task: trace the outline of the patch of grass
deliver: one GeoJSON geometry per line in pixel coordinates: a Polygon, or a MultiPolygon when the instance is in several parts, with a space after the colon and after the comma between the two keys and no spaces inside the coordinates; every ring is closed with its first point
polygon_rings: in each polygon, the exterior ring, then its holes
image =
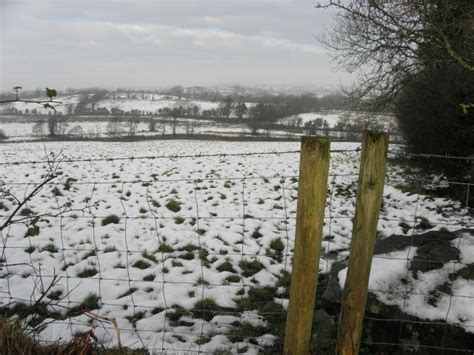
{"type": "Polygon", "coordinates": [[[255,239],[259,239],[259,238],[263,237],[263,234],[260,233],[260,227],[259,227],[257,228],[253,231],[253,232],[251,236],[255,239]]]}
{"type": "Polygon", "coordinates": [[[139,210],[139,213],[143,213],[141,214],[147,213],[147,209],[143,207],[142,206],[139,210]]]}
{"type": "Polygon", "coordinates": [[[203,319],[209,322],[213,319],[216,313],[222,310],[222,309],[213,299],[207,298],[196,302],[192,310],[191,311],[193,315],[193,318],[196,318],[203,319]]]}
{"type": "Polygon", "coordinates": [[[33,237],[39,235],[40,229],[38,226],[34,225],[30,226],[29,226],[26,232],[24,237],[33,237]]]}
{"type": "Polygon", "coordinates": [[[276,261],[281,262],[283,257],[283,251],[285,247],[285,246],[281,238],[277,238],[277,239],[272,240],[269,245],[269,248],[267,248],[266,253],[267,256],[271,257],[276,260],[276,261]]]}
{"type": "Polygon", "coordinates": [[[425,230],[430,229],[434,227],[429,221],[427,218],[423,217],[419,217],[420,221],[416,226],[415,228],[425,230]]]}
{"type": "Polygon", "coordinates": [[[94,268],[86,268],[77,274],[77,277],[84,278],[86,278],[94,276],[98,273],[98,270],[94,268]]]}
{"type": "Polygon", "coordinates": [[[116,246],[108,246],[102,251],[105,253],[107,253],[116,251],[118,250],[114,247],[116,246]]]}
{"type": "Polygon", "coordinates": [[[248,277],[252,276],[264,268],[263,264],[257,260],[255,259],[251,261],[243,260],[239,261],[239,266],[242,270],[242,274],[244,277],[248,277]]]}
{"type": "Polygon", "coordinates": [[[206,336],[202,335],[203,336],[199,336],[201,337],[195,341],[196,344],[201,345],[209,343],[211,341],[211,337],[206,336]]]}
{"type": "Polygon", "coordinates": [[[63,291],[61,290],[54,290],[56,291],[51,291],[47,296],[49,299],[57,301],[58,299],[59,301],[61,297],[63,293],[63,291]]]}
{"type": "Polygon", "coordinates": [[[144,260],[137,260],[132,266],[139,269],[143,270],[148,268],[152,265],[151,264],[144,260]]]}
{"type": "Polygon", "coordinates": [[[57,247],[52,243],[50,243],[44,246],[44,247],[39,250],[42,251],[46,251],[52,253],[57,253],[58,251],[57,247]]]}
{"type": "Polygon", "coordinates": [[[186,260],[193,260],[195,256],[194,253],[190,252],[188,252],[184,254],[179,256],[179,258],[186,260]]]}
{"type": "Polygon", "coordinates": [[[186,342],[186,339],[182,336],[178,334],[174,334],[173,337],[179,341],[182,342],[186,342]]]}
{"type": "Polygon", "coordinates": [[[183,264],[180,262],[174,259],[172,259],[171,264],[174,267],[183,267],[183,264]]]}
{"type": "Polygon", "coordinates": [[[232,263],[228,262],[230,261],[225,261],[225,262],[219,265],[216,269],[217,271],[222,272],[230,272],[234,273],[236,272],[234,268],[233,267],[232,263]]]}
{"type": "Polygon", "coordinates": [[[146,275],[144,278],[143,276],[143,281],[150,281],[148,282],[154,281],[155,277],[155,275],[153,274],[149,274],[150,275],[146,275]]]}
{"type": "Polygon", "coordinates": [[[126,316],[125,319],[126,319],[132,324],[133,328],[136,328],[136,323],[141,319],[143,319],[146,314],[146,312],[142,311],[138,311],[140,312],[137,312],[131,316],[126,316]]]}
{"type": "Polygon", "coordinates": [[[192,244],[186,244],[186,245],[178,249],[180,251],[192,252],[198,250],[199,250],[199,246],[192,244]]]}
{"type": "Polygon", "coordinates": [[[226,277],[225,281],[226,281],[230,283],[237,283],[241,281],[241,280],[240,276],[236,275],[228,275],[230,276],[226,277]]]}
{"type": "Polygon", "coordinates": [[[25,252],[30,254],[34,252],[36,249],[35,247],[31,246],[29,247],[24,250],[25,252]]]}
{"type": "Polygon", "coordinates": [[[89,293],[89,295],[85,298],[81,304],[77,306],[70,309],[66,314],[70,317],[78,315],[84,313],[85,311],[89,311],[93,310],[98,309],[100,308],[99,304],[100,300],[99,296],[93,293],[89,293]]]}
{"type": "Polygon", "coordinates": [[[177,201],[173,199],[172,199],[170,200],[169,200],[165,206],[165,207],[171,211],[176,213],[180,211],[181,209],[181,204],[177,201]]]}
{"type": "Polygon", "coordinates": [[[159,262],[158,261],[156,257],[152,254],[150,254],[146,251],[144,251],[142,255],[145,258],[155,263],[159,262]]]}
{"type": "Polygon", "coordinates": [[[177,223],[178,225],[184,223],[185,219],[181,217],[177,216],[177,218],[176,216],[174,220],[176,225],[177,223]]]}
{"type": "Polygon", "coordinates": [[[209,285],[209,282],[202,277],[199,277],[198,282],[197,280],[197,285],[209,285]]]}
{"type": "Polygon", "coordinates": [[[101,225],[104,226],[105,226],[109,224],[118,224],[120,220],[120,219],[117,215],[113,214],[107,216],[102,220],[101,225]]]}
{"type": "Polygon", "coordinates": [[[33,214],[33,211],[31,209],[27,208],[23,208],[20,212],[19,214],[22,216],[28,216],[33,214]]]}
{"type": "Polygon", "coordinates": [[[174,305],[173,307],[172,305],[173,312],[169,311],[166,313],[166,317],[169,321],[171,326],[177,326],[181,323],[180,320],[182,317],[191,315],[191,313],[185,310],[180,306],[176,305],[174,305]]]}
{"type": "Polygon", "coordinates": [[[156,307],[157,308],[153,308],[151,311],[151,314],[154,315],[161,313],[163,310],[164,312],[164,308],[156,307]]]}
{"type": "Polygon", "coordinates": [[[158,201],[154,200],[150,200],[151,205],[156,208],[162,207],[161,206],[161,205],[158,201]]]}
{"type": "Polygon", "coordinates": [[[97,251],[93,250],[87,253],[83,256],[82,260],[85,260],[89,258],[89,257],[96,256],[96,252],[97,251]]]}
{"type": "Polygon", "coordinates": [[[277,239],[272,240],[269,246],[270,246],[270,248],[276,251],[282,253],[285,247],[285,246],[281,238],[277,238],[277,239]]]}
{"type": "Polygon", "coordinates": [[[289,299],[290,285],[291,279],[291,275],[288,271],[284,270],[283,270],[279,276],[277,282],[275,286],[279,288],[283,288],[284,290],[282,294],[282,297],[287,298],[289,299]]]}
{"type": "Polygon", "coordinates": [[[65,182],[64,185],[64,189],[65,191],[69,191],[72,185],[72,183],[77,182],[77,179],[69,177],[68,177],[65,182]]]}
{"type": "Polygon", "coordinates": [[[163,243],[158,247],[158,251],[164,253],[170,253],[174,251],[174,249],[169,245],[165,243],[163,243]]]}
{"type": "Polygon", "coordinates": [[[52,189],[53,196],[63,196],[62,192],[61,192],[57,186],[52,189]]]}
{"type": "Polygon", "coordinates": [[[411,228],[410,224],[406,223],[408,222],[403,221],[399,223],[399,225],[402,229],[402,232],[405,234],[407,234],[411,228]]]}
{"type": "Polygon", "coordinates": [[[122,294],[117,297],[117,299],[119,299],[125,297],[126,297],[132,294],[138,290],[138,289],[133,287],[131,288],[122,294]]]}

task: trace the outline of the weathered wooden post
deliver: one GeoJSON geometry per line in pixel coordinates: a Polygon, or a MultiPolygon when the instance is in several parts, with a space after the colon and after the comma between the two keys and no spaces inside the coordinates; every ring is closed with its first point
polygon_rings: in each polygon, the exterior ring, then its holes
{"type": "Polygon", "coordinates": [[[330,140],[326,138],[303,137],[301,149],[297,211],[296,231],[293,264],[291,279],[290,295],[284,345],[284,354],[307,354],[309,347],[319,267],[320,251],[321,247],[328,176],[330,155],[330,140]]]}
{"type": "Polygon", "coordinates": [[[367,131],[363,133],[361,159],[357,192],[355,218],[354,217],[349,264],[345,283],[337,336],[337,354],[358,354],[360,345],[364,315],[368,291],[368,284],[376,237],[377,225],[383,194],[389,135],[385,133],[367,131]]]}

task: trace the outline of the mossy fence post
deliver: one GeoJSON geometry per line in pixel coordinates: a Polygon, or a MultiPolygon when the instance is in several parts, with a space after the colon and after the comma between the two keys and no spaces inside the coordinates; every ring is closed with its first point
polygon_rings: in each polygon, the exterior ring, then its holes
{"type": "Polygon", "coordinates": [[[358,354],[360,345],[363,321],[368,291],[368,284],[376,236],[378,219],[382,201],[387,157],[389,137],[387,133],[364,131],[362,139],[362,149],[356,201],[356,208],[353,226],[349,264],[344,289],[339,321],[336,354],[358,354]]]}
{"type": "Polygon", "coordinates": [[[284,354],[307,354],[309,347],[319,267],[319,262],[323,230],[325,201],[326,201],[330,154],[330,142],[329,138],[303,137],[301,147],[297,211],[296,232],[289,302],[284,345],[284,354]]]}

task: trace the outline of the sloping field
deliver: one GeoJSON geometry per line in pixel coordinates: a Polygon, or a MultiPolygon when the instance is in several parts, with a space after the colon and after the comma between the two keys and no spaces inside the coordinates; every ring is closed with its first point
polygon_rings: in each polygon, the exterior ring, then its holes
{"type": "MultiPolygon", "coordinates": [[[[145,141],[124,143],[78,142],[21,143],[0,145],[0,179],[4,188],[20,199],[31,191],[47,172],[45,153],[61,154],[57,177],[18,214],[29,223],[16,223],[2,233],[2,254],[8,265],[0,270],[2,301],[28,304],[40,296],[42,283],[48,285],[55,273],[61,277],[46,297],[55,303],[42,318],[48,324],[40,333],[45,340],[67,339],[90,328],[90,319],[81,312],[90,309],[102,316],[118,320],[123,345],[161,351],[168,350],[212,352],[216,350],[252,353],[281,346],[294,240],[298,179],[299,144],[258,142],[237,143],[188,141],[145,141]],[[41,215],[32,221],[30,215],[41,215]]],[[[428,183],[419,181],[420,175],[409,175],[401,166],[390,164],[379,226],[379,240],[397,241],[377,250],[369,288],[380,302],[398,307],[407,314],[429,320],[444,319],[470,332],[474,330],[474,309],[470,306],[474,295],[474,281],[468,271],[474,264],[474,234],[467,229],[473,222],[462,203],[429,195],[426,189],[428,183]],[[416,238],[438,230],[448,234],[441,245],[452,254],[440,256],[436,267],[413,267],[413,259],[421,258],[422,246],[416,238]],[[449,291],[439,286],[449,282],[449,291]]],[[[333,142],[323,246],[319,272],[326,276],[338,265],[341,286],[345,275],[344,263],[349,252],[359,155],[358,144],[333,142]]],[[[94,330],[101,341],[116,345],[115,329],[105,323],[94,330]]],[[[0,204],[1,222],[14,210],[15,200],[5,195],[0,204]]],[[[446,183],[440,179],[430,184],[446,183]]],[[[426,256],[436,261],[435,254],[426,256]]]]}

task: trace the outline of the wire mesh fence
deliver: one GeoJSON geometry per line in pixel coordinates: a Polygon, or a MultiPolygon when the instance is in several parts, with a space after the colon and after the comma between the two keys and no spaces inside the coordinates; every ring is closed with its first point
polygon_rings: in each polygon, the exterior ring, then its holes
{"type": "MultiPolygon", "coordinates": [[[[156,352],[281,352],[288,304],[296,218],[298,149],[281,151],[214,154],[167,154],[118,157],[64,158],[60,163],[69,169],[46,184],[35,198],[27,201],[9,226],[1,231],[2,248],[1,299],[13,313],[32,312],[27,321],[44,341],[70,338],[93,327],[98,338],[105,343],[117,344],[116,326],[87,316],[86,311],[117,321],[122,345],[147,349],[156,352]],[[264,175],[240,168],[247,163],[256,167],[270,159],[275,173],[264,175]],[[199,168],[179,175],[172,170],[190,164],[199,168]],[[89,180],[75,173],[88,165],[89,180]],[[34,317],[31,304],[42,305],[34,317]],[[145,178],[141,169],[151,169],[145,178]]],[[[385,350],[471,352],[474,348],[474,315],[470,305],[474,297],[472,216],[469,209],[471,183],[402,176],[397,165],[389,168],[378,229],[380,234],[374,255],[362,346],[364,351],[385,350]],[[465,199],[458,201],[435,196],[434,187],[441,184],[464,189],[465,199]]],[[[313,351],[334,347],[341,292],[350,245],[359,153],[357,148],[332,150],[318,289],[313,351]]],[[[18,204],[42,181],[41,174],[49,159],[3,161],[1,221],[5,221],[18,204]]]]}

